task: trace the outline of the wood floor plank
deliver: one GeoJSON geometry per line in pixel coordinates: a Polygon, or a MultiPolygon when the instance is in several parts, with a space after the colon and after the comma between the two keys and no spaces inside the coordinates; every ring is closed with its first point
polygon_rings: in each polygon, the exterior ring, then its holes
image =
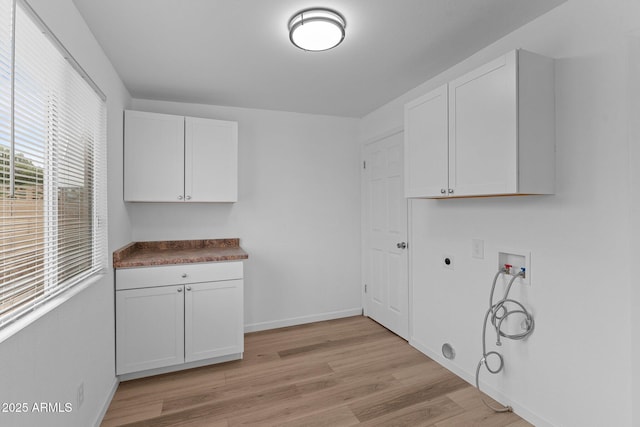
{"type": "Polygon", "coordinates": [[[314,343],[303,346],[298,346],[286,349],[278,352],[279,356],[282,358],[294,356],[303,356],[309,353],[338,348],[344,348],[346,345],[351,346],[366,342],[370,342],[371,339],[386,337],[388,337],[388,333],[385,331],[377,331],[376,333],[357,336],[348,336],[336,339],[326,339],[321,342],[314,343]]]}
{"type": "Polygon", "coordinates": [[[160,399],[164,399],[174,396],[180,396],[195,389],[202,388],[210,388],[225,385],[225,380],[224,364],[192,369],[187,371],[177,372],[123,382],[119,386],[111,405],[115,407],[126,407],[132,404],[136,405],[146,401],[151,402],[160,399]]]}
{"type": "Polygon", "coordinates": [[[366,317],[356,316],[348,318],[246,334],[244,359],[226,363],[121,383],[102,423],[102,427],[164,427],[229,427],[241,425],[258,426],[312,427],[387,426],[414,426],[447,427],[455,426],[522,427],[531,425],[514,414],[495,414],[481,403],[479,391],[412,347],[405,341],[366,317]]]}
{"type": "Polygon", "coordinates": [[[172,427],[229,427],[228,421],[224,420],[213,420],[202,418],[197,419],[180,422],[172,425],[172,427]]]}
{"type": "Polygon", "coordinates": [[[435,423],[435,427],[506,427],[520,419],[515,413],[502,413],[498,414],[491,412],[485,412],[483,415],[475,412],[466,412],[446,419],[442,421],[435,423]]]}
{"type": "Polygon", "coordinates": [[[282,364],[266,367],[263,369],[252,369],[245,372],[231,372],[226,378],[226,382],[225,386],[230,390],[237,388],[244,388],[248,390],[254,390],[262,388],[264,386],[271,387],[274,383],[287,384],[293,383],[297,381],[333,373],[333,369],[326,362],[318,362],[314,363],[305,363],[287,364],[284,370],[282,364]]]}
{"type": "Polygon", "coordinates": [[[468,387],[446,395],[466,410],[462,413],[451,417],[435,424],[436,427],[464,427],[468,426],[487,427],[506,427],[518,421],[525,423],[523,426],[532,426],[513,413],[496,413],[484,405],[482,398],[494,407],[500,407],[499,403],[487,396],[478,392],[478,390],[472,387],[468,387]]]}
{"type": "Polygon", "coordinates": [[[320,390],[314,385],[307,387],[303,384],[298,385],[298,390],[301,394],[299,399],[274,405],[258,413],[250,413],[235,417],[229,417],[230,426],[241,425],[276,425],[304,415],[309,413],[318,411],[324,408],[334,408],[349,402],[367,398],[389,388],[398,383],[396,379],[387,374],[361,378],[357,381],[346,381],[320,390]]]}
{"type": "Polygon", "coordinates": [[[533,427],[532,424],[531,424],[526,421],[522,419],[519,419],[507,425],[506,427],[533,427]]]}
{"type": "Polygon", "coordinates": [[[441,380],[399,389],[387,394],[384,394],[349,406],[360,421],[368,421],[413,405],[423,402],[431,400],[451,392],[469,386],[465,381],[456,376],[452,376],[441,380]]]}
{"type": "MultiPolygon", "coordinates": [[[[335,372],[344,378],[357,378],[365,376],[374,375],[381,372],[393,373],[400,369],[412,366],[420,362],[416,360],[415,355],[404,355],[396,354],[395,357],[384,359],[371,361],[367,362],[364,358],[361,365],[353,365],[347,368],[334,368],[335,372]]],[[[420,380],[418,383],[422,383],[420,380]]]]}
{"type": "Polygon", "coordinates": [[[109,410],[102,422],[101,427],[115,427],[138,421],[142,421],[151,418],[159,416],[161,414],[163,402],[161,401],[149,402],[144,402],[144,404],[130,406],[125,408],[114,410],[109,410]]]}
{"type": "Polygon", "coordinates": [[[426,382],[435,382],[447,378],[451,376],[451,372],[431,359],[426,361],[410,366],[396,370],[393,375],[405,385],[407,386],[426,382]]]}
{"type": "Polygon", "coordinates": [[[464,409],[445,396],[434,399],[421,402],[381,416],[362,423],[359,425],[368,427],[407,426],[415,427],[426,426],[432,426],[434,423],[464,412],[464,409]]]}
{"type": "Polygon", "coordinates": [[[198,422],[202,420],[212,420],[223,421],[231,414],[254,411],[261,412],[278,402],[285,401],[298,397],[298,391],[294,385],[272,388],[268,392],[210,402],[201,405],[186,407],[179,411],[166,414],[142,421],[126,424],[127,427],[160,427],[173,426],[187,422],[198,422]]]}
{"type": "Polygon", "coordinates": [[[280,427],[349,427],[359,425],[359,421],[348,407],[344,406],[339,406],[339,407],[327,409],[321,411],[313,412],[304,416],[285,422],[277,425],[280,427]]]}

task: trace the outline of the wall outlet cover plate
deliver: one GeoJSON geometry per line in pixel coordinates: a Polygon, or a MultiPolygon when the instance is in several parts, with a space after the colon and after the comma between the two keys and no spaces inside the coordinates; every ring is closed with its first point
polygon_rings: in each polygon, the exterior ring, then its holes
{"type": "Polygon", "coordinates": [[[484,259],[484,240],[480,239],[472,239],[472,257],[478,259],[484,259]]]}

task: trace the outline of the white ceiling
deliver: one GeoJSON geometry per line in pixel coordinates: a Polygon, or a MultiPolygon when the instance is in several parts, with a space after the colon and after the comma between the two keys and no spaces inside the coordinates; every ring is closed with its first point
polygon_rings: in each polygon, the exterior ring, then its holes
{"type": "Polygon", "coordinates": [[[322,2],[298,0],[73,0],[115,67],[133,97],[138,98],[280,110],[354,117],[361,117],[565,1],[561,0],[326,0],[322,2]],[[345,41],[333,50],[322,52],[305,52],[294,47],[288,39],[287,24],[292,15],[302,9],[319,5],[339,10],[347,20],[345,41]]]}

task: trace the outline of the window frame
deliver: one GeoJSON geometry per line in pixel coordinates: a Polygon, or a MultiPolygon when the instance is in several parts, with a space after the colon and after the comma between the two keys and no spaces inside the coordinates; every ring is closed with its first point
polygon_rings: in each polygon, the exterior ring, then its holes
{"type": "MultiPolygon", "coordinates": [[[[57,272],[63,258],[59,252],[60,240],[58,234],[60,213],[57,205],[61,189],[66,188],[50,182],[43,182],[44,202],[44,235],[44,260],[53,260],[53,274],[44,266],[43,279],[44,289],[39,296],[25,304],[19,303],[15,309],[0,315],[0,343],[4,340],[99,280],[104,275],[108,265],[107,254],[107,210],[106,177],[107,111],[105,95],[32,8],[26,0],[1,0],[11,8],[10,52],[10,129],[9,166],[10,198],[15,198],[16,168],[16,92],[16,62],[20,61],[20,53],[16,58],[16,27],[18,8],[40,31],[72,68],[69,72],[78,74],[96,95],[97,114],[94,138],[76,135],[80,140],[83,148],[90,151],[82,160],[76,159],[74,164],[85,162],[88,154],[91,163],[83,163],[84,173],[89,174],[90,184],[84,181],[84,191],[89,195],[80,206],[87,209],[90,227],[90,236],[88,241],[84,241],[91,249],[91,254],[84,253],[90,266],[73,274],[69,277],[58,281],[57,272]]],[[[70,141],[71,136],[59,139],[55,136],[48,135],[42,142],[46,153],[43,168],[58,168],[62,162],[58,159],[50,161],[49,157],[66,143],[66,150],[71,145],[70,141]]],[[[48,99],[45,121],[52,121],[51,109],[55,110],[60,106],[55,104],[55,100],[48,99]]],[[[55,174],[50,171],[44,173],[42,177],[50,177],[55,174]]],[[[67,95],[64,89],[69,87],[63,84],[61,93],[67,95]]],[[[2,271],[6,271],[7,264],[2,266],[2,271]]],[[[68,114],[72,110],[61,113],[68,114]]],[[[10,230],[15,225],[9,225],[10,230]]],[[[67,99],[59,102],[66,103],[67,99]]],[[[3,21],[0,25],[7,25],[3,21]]],[[[77,104],[75,108],[82,108],[77,104]]]]}

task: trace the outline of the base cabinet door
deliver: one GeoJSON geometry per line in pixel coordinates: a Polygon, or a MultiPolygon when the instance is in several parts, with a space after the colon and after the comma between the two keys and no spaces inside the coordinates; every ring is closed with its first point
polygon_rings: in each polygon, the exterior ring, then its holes
{"type": "Polygon", "coordinates": [[[117,375],[184,363],[184,290],[182,285],[116,291],[116,331],[117,375]]]}
{"type": "Polygon", "coordinates": [[[243,279],[200,283],[185,286],[185,362],[189,362],[237,353],[242,353],[244,349],[243,304],[243,279]]]}

